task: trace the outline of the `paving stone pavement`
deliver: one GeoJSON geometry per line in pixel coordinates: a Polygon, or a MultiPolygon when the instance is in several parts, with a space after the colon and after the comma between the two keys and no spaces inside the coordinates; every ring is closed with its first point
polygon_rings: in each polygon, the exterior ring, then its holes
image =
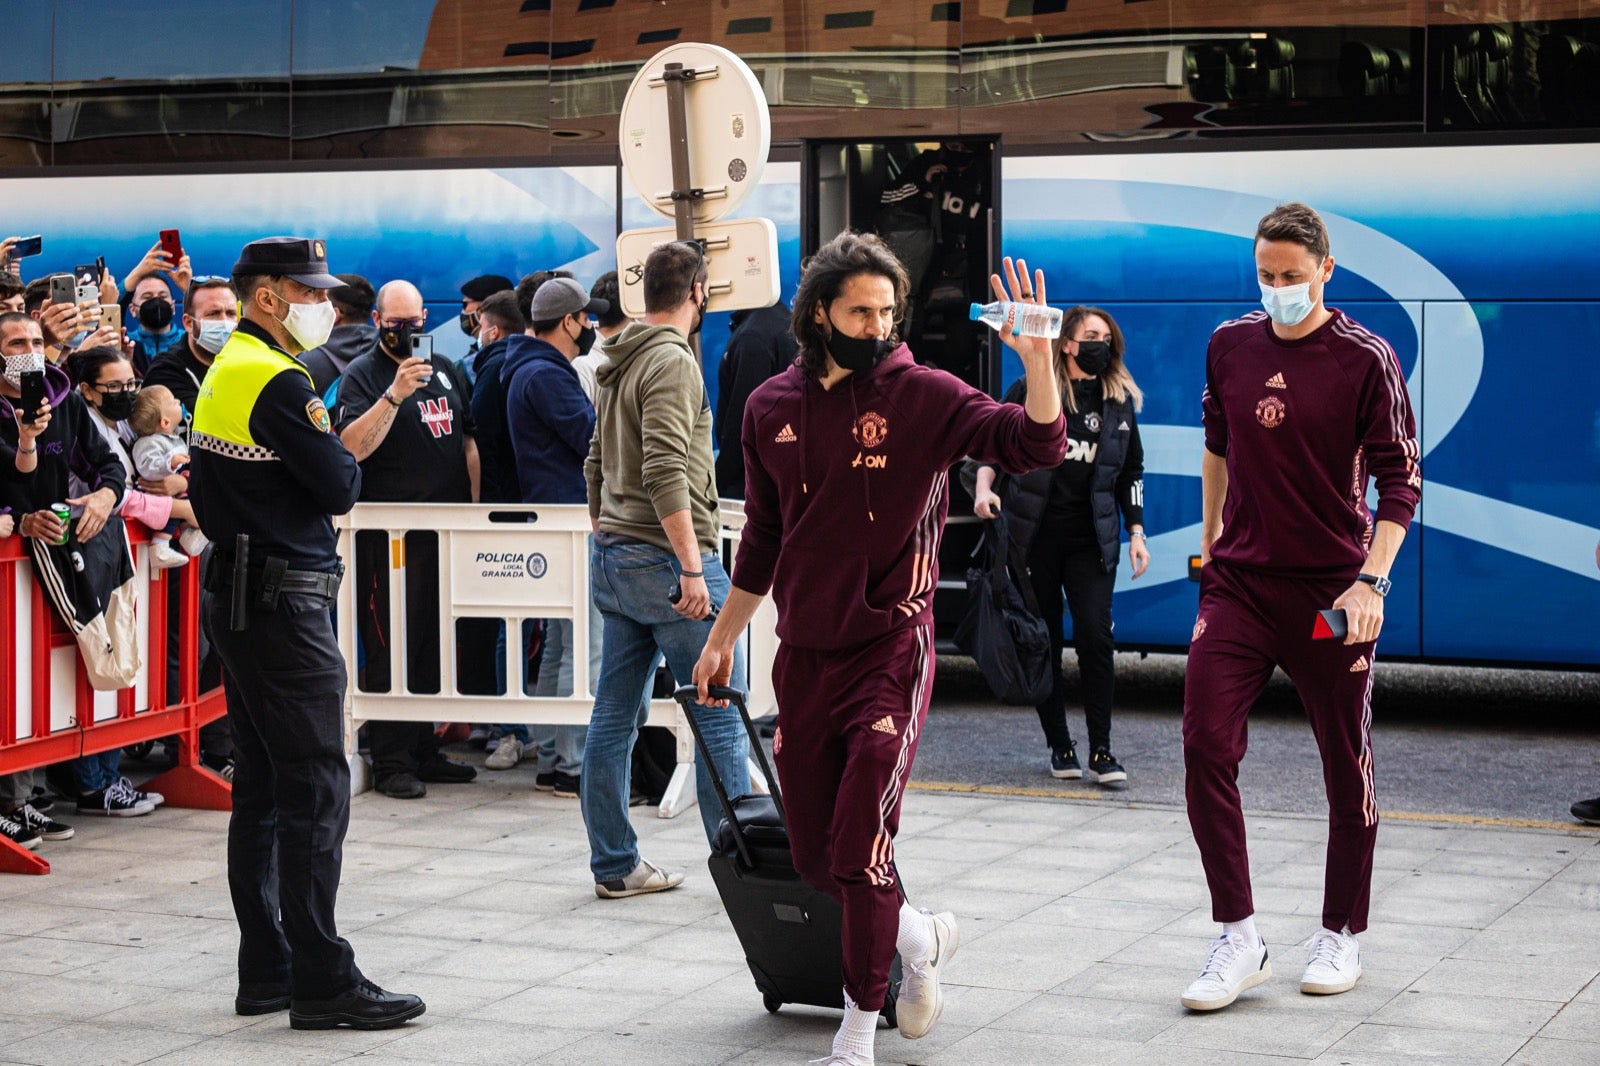
{"type": "MultiPolygon", "coordinates": [[[[703,864],[704,840],[695,813],[667,822],[640,808],[633,813],[648,858],[689,869],[689,881],[672,893],[620,901],[596,900],[587,877],[587,848],[576,802],[535,792],[529,765],[464,786],[434,786],[421,802],[357,796],[346,853],[339,919],[364,971],[383,985],[425,996],[427,1015],[391,1032],[292,1032],[284,1015],[244,1019],[233,1014],[235,936],[224,871],[225,814],[167,809],[137,820],[79,823],[76,840],[43,846],[55,869],[48,877],[0,876],[0,1062],[60,1066],[150,1063],[178,1066],[458,1063],[675,1066],[679,1064],[798,1064],[827,1053],[837,1013],[798,1007],[766,1014],[703,864]]],[[[897,857],[917,903],[958,913],[964,944],[949,968],[944,1019],[920,1042],[879,1031],[878,1063],[947,1066],[1117,1063],[1156,1066],[1439,1063],[1538,1066],[1600,1063],[1600,833],[1392,822],[1379,829],[1371,930],[1362,938],[1365,978],[1345,996],[1308,998],[1297,991],[1304,941],[1318,925],[1325,825],[1317,817],[1253,814],[1248,818],[1260,924],[1276,962],[1273,980],[1216,1015],[1188,1015],[1177,1002],[1214,936],[1201,870],[1182,810],[1145,804],[910,792],[897,857]]]]}

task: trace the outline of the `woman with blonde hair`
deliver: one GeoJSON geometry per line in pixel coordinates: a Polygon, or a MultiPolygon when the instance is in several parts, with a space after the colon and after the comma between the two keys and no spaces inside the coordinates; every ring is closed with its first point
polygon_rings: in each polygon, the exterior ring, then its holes
{"type": "MultiPolygon", "coordinates": [[[[1128,774],[1110,751],[1110,726],[1114,689],[1112,598],[1120,552],[1119,514],[1128,531],[1132,577],[1141,577],[1149,563],[1143,524],[1143,452],[1136,416],[1144,397],[1126,366],[1124,335],[1109,312],[1079,305],[1065,312],[1056,359],[1057,379],[1067,420],[1068,448],[1060,465],[1017,477],[1000,474],[993,465],[968,463],[975,478],[974,513],[988,520],[1006,511],[1008,532],[1019,557],[1025,557],[1037,603],[1050,632],[1055,670],[1050,694],[1036,708],[1051,752],[1050,769],[1054,777],[1076,779],[1084,776],[1066,719],[1061,654],[1064,647],[1063,602],[1071,613],[1089,738],[1088,780],[1124,787],[1128,774]]],[[[1026,380],[1018,379],[1003,399],[1020,405],[1026,401],[1026,380]]]]}

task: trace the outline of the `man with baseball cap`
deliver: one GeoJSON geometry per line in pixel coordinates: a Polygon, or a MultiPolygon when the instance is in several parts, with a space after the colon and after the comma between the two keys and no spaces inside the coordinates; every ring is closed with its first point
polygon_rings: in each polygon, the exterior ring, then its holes
{"type": "MultiPolygon", "coordinates": [[[[608,301],[592,299],[581,283],[569,277],[551,277],[537,288],[531,300],[531,335],[511,337],[500,373],[506,393],[506,417],[522,502],[541,504],[574,504],[588,501],[583,469],[595,423],[595,411],[583,389],[573,361],[590,350],[597,334],[590,316],[607,311],[608,301]]],[[[585,730],[582,726],[556,726],[541,738],[508,734],[486,764],[491,769],[509,768],[526,755],[537,738],[540,762],[539,783],[548,783],[558,796],[577,798],[584,756],[585,730]]],[[[574,694],[574,654],[572,620],[554,618],[546,621],[544,662],[533,694],[540,697],[574,694]]],[[[589,632],[590,683],[598,676],[601,635],[598,612],[591,607],[589,632]]]]}
{"type": "Polygon", "coordinates": [[[363,976],[334,922],[343,840],[348,826],[350,779],[343,743],[342,705],[347,678],[329,614],[343,572],[330,516],[349,512],[359,494],[362,473],[355,459],[331,431],[330,419],[297,355],[326,341],[335,316],[326,291],[343,283],[328,273],[322,240],[275,236],[247,244],[232,271],[242,306],[241,321],[210,367],[200,388],[192,428],[191,501],[214,544],[203,623],[222,659],[236,759],[228,849],[230,890],[241,935],[236,1013],[256,1016],[288,1008],[293,1029],[390,1028],[424,1013],[420,998],[385,992],[363,976]]]}

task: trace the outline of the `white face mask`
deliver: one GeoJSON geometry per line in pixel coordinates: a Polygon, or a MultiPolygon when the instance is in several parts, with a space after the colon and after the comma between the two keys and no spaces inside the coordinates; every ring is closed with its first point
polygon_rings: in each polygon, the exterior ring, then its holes
{"type": "Polygon", "coordinates": [[[20,390],[22,374],[29,371],[43,371],[47,365],[43,353],[31,352],[22,355],[8,355],[4,357],[3,379],[13,387],[20,390]]]}
{"type": "Polygon", "coordinates": [[[323,300],[315,303],[288,303],[288,309],[280,321],[288,332],[305,351],[322,346],[329,338],[336,319],[337,312],[330,301],[323,300]]]}

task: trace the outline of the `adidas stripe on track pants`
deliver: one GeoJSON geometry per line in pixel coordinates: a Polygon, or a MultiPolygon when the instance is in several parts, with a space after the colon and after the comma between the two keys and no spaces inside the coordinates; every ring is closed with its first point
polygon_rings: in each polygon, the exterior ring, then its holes
{"type": "Polygon", "coordinates": [[[1210,888],[1214,921],[1240,921],[1254,912],[1241,801],[1237,784],[1238,768],[1247,749],[1247,714],[1279,665],[1297,688],[1321,755],[1329,818],[1322,920],[1325,928],[1361,933],[1367,925],[1378,811],[1375,795],[1370,730],[1374,643],[1346,645],[1339,639],[1311,640],[1317,610],[1327,608],[1351,585],[1349,580],[1292,578],[1243,569],[1213,560],[1202,571],[1199,611],[1188,656],[1182,726],[1188,815],[1210,888]]]}
{"type": "Polygon", "coordinates": [[[843,987],[862,1010],[881,1010],[896,946],[902,893],[893,863],[893,839],[898,829],[902,798],[930,700],[935,656],[931,624],[902,628],[864,646],[840,651],[815,651],[781,644],[772,669],[779,710],[773,748],[787,815],[795,869],[807,882],[839,902],[843,910],[843,987]]]}

